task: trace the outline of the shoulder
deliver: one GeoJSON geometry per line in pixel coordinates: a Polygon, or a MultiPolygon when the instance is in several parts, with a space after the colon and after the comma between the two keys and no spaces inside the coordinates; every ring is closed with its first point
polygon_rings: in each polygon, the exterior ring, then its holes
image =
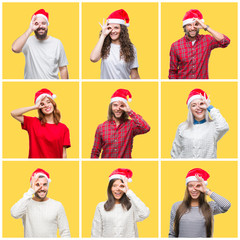
{"type": "Polygon", "coordinates": [[[103,127],[108,126],[110,124],[110,120],[109,122],[108,120],[104,122],[100,124],[99,124],[97,128],[100,129],[103,127]]]}
{"type": "Polygon", "coordinates": [[[96,209],[103,210],[104,208],[104,206],[105,202],[100,202],[100,204],[99,202],[96,208],[96,209]]]}
{"type": "Polygon", "coordinates": [[[178,45],[184,42],[185,42],[185,37],[183,37],[181,38],[173,43],[172,43],[171,47],[175,47],[180,46],[178,45]]]}
{"type": "Polygon", "coordinates": [[[172,206],[171,211],[176,212],[182,202],[183,201],[177,201],[179,202],[175,202],[172,206]]]}
{"type": "Polygon", "coordinates": [[[198,35],[200,40],[207,41],[214,39],[211,35],[207,34],[205,35],[198,35]]]}
{"type": "Polygon", "coordinates": [[[69,130],[68,129],[68,127],[64,124],[60,122],[56,125],[58,126],[63,129],[69,130]]]}
{"type": "Polygon", "coordinates": [[[40,123],[40,121],[37,117],[33,117],[24,115],[24,121],[33,122],[40,123]]]}
{"type": "Polygon", "coordinates": [[[181,123],[180,123],[177,130],[180,132],[178,133],[180,133],[185,130],[186,124],[187,123],[183,122],[181,123]]]}
{"type": "Polygon", "coordinates": [[[58,39],[54,37],[50,36],[49,37],[48,41],[49,40],[53,42],[59,43],[62,42],[58,39]]]}

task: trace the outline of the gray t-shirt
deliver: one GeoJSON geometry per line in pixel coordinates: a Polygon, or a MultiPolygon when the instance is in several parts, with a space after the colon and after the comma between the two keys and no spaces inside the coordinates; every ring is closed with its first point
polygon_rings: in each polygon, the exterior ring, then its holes
{"type": "Polygon", "coordinates": [[[126,62],[122,59],[120,59],[120,45],[111,43],[110,51],[109,55],[106,59],[102,59],[101,64],[101,79],[129,79],[130,77],[130,73],[131,69],[140,67],[138,65],[138,64],[136,48],[134,46],[134,53],[135,57],[133,61],[128,63],[126,62]]]}
{"type": "Polygon", "coordinates": [[[22,50],[25,56],[25,62],[24,79],[58,79],[59,67],[62,67],[68,65],[68,63],[64,49],[64,48],[60,40],[50,36],[45,40],[39,40],[34,36],[29,37],[22,50]]]}

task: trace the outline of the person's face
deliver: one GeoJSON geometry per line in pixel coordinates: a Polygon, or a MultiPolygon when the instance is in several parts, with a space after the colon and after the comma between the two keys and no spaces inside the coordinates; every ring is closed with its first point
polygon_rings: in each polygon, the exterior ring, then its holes
{"type": "Polygon", "coordinates": [[[115,119],[120,119],[124,111],[120,108],[123,107],[124,107],[122,103],[121,105],[121,103],[117,101],[118,102],[113,102],[112,105],[112,112],[114,116],[115,119]]]}
{"type": "Polygon", "coordinates": [[[193,100],[190,104],[190,108],[193,115],[195,119],[195,120],[200,121],[206,118],[205,117],[206,110],[201,108],[202,105],[204,105],[204,102],[200,99],[197,99],[193,100]]]}
{"type": "Polygon", "coordinates": [[[111,190],[113,195],[116,200],[120,200],[122,197],[124,193],[121,189],[122,181],[119,179],[115,181],[112,186],[111,190]]]}
{"type": "Polygon", "coordinates": [[[189,38],[194,38],[198,35],[199,31],[199,29],[198,29],[196,24],[194,23],[190,23],[192,24],[187,24],[184,29],[184,30],[186,34],[189,38]]]}
{"type": "Polygon", "coordinates": [[[41,40],[45,39],[47,35],[48,29],[47,21],[42,17],[37,17],[35,24],[36,25],[38,26],[37,30],[34,31],[37,38],[37,39],[41,40]]]}
{"type": "Polygon", "coordinates": [[[195,189],[195,187],[197,187],[199,183],[199,185],[201,184],[197,181],[192,181],[187,184],[188,191],[192,199],[198,199],[198,196],[199,198],[201,192],[200,191],[195,189]]]}
{"type": "Polygon", "coordinates": [[[110,33],[110,38],[111,36],[112,41],[116,41],[119,40],[121,29],[121,28],[120,24],[110,23],[109,25],[111,26],[112,30],[110,33]]]}
{"type": "Polygon", "coordinates": [[[49,115],[53,113],[54,109],[54,107],[52,103],[48,97],[46,97],[43,99],[42,100],[40,104],[40,106],[43,106],[42,110],[41,108],[43,114],[45,115],[49,115]]]}
{"type": "Polygon", "coordinates": [[[42,200],[44,200],[46,198],[48,191],[48,182],[46,178],[44,177],[40,178],[38,178],[38,180],[36,184],[37,187],[41,187],[35,194],[36,197],[42,200]]]}

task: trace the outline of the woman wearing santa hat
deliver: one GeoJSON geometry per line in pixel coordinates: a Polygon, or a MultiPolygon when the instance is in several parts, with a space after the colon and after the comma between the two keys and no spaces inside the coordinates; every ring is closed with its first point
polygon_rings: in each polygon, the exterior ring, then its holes
{"type": "Polygon", "coordinates": [[[205,92],[201,89],[195,89],[190,92],[187,101],[188,111],[189,109],[187,120],[179,125],[176,134],[172,147],[171,154],[171,158],[217,158],[217,143],[225,134],[229,129],[228,123],[226,121],[220,113],[219,110],[210,105],[210,100],[205,92]]]}
{"type": "Polygon", "coordinates": [[[129,37],[128,29],[129,23],[129,19],[128,15],[126,11],[121,9],[110,14],[106,23],[103,19],[103,25],[101,25],[102,29],[99,40],[97,44],[93,50],[90,56],[90,60],[93,62],[98,62],[102,57],[101,68],[101,79],[130,79],[129,75],[133,79],[140,79],[138,71],[138,65],[137,54],[136,49],[132,43],[129,37]]]}
{"type": "Polygon", "coordinates": [[[128,186],[128,182],[131,182],[132,170],[120,168],[113,171],[109,177],[109,183],[107,191],[108,196],[108,200],[106,202],[102,202],[98,204],[96,209],[95,214],[92,225],[91,237],[122,237],[120,238],[129,237],[138,237],[137,222],[142,221],[149,216],[150,211],[140,199],[130,190],[128,186]]]}
{"type": "Polygon", "coordinates": [[[169,237],[193,238],[204,237],[213,237],[213,222],[214,224],[213,216],[218,214],[227,212],[231,205],[231,204],[228,200],[207,188],[207,180],[209,177],[208,173],[202,169],[198,168],[194,168],[187,173],[186,180],[186,186],[185,195],[183,201],[178,202],[174,203],[171,210],[170,225],[169,237]],[[206,195],[210,197],[214,201],[207,202],[206,199],[206,195]]]}
{"type": "Polygon", "coordinates": [[[14,110],[11,113],[12,117],[19,121],[22,125],[22,129],[26,130],[29,135],[29,158],[66,158],[67,156],[66,149],[72,145],[70,143],[69,130],[64,124],[60,122],[61,115],[54,100],[57,97],[50,90],[46,89],[42,89],[35,93],[35,99],[34,101],[35,105],[14,110]],[[33,117],[22,115],[33,110],[38,110],[39,117],[33,117]]]}

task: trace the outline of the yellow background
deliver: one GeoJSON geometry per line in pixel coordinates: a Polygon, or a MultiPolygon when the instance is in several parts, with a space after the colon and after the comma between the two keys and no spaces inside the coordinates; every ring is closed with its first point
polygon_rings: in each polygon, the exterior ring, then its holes
{"type": "Polygon", "coordinates": [[[108,108],[112,95],[116,90],[121,88],[129,90],[132,95],[132,102],[129,103],[130,108],[135,112],[143,117],[144,120],[149,124],[151,128],[150,132],[134,137],[132,156],[134,158],[158,158],[158,83],[154,82],[100,82],[83,82],[82,87],[82,154],[83,158],[90,158],[91,152],[93,146],[95,133],[98,125],[106,121],[107,120],[108,108]]]}
{"type": "Polygon", "coordinates": [[[22,198],[24,193],[27,192],[30,187],[30,178],[32,174],[37,168],[41,168],[47,171],[50,175],[51,182],[49,186],[48,197],[61,202],[64,207],[69,225],[71,236],[76,238],[79,237],[79,163],[71,161],[46,161],[42,162],[36,161],[3,161],[3,198],[2,202],[3,216],[3,237],[24,237],[24,230],[22,222],[22,219],[15,219],[11,216],[10,211],[11,207],[19,200],[22,198]]]}
{"type": "Polygon", "coordinates": [[[229,130],[218,143],[217,154],[217,158],[237,158],[238,147],[237,143],[238,123],[237,88],[237,83],[229,82],[164,82],[161,86],[161,156],[164,158],[171,158],[170,153],[177,129],[179,124],[187,119],[188,109],[186,103],[186,101],[191,90],[198,88],[203,89],[209,97],[211,101],[211,105],[220,110],[220,112],[229,124],[229,130]]]}
{"type": "MultiPolygon", "coordinates": [[[[55,100],[57,106],[61,113],[61,122],[65,124],[69,128],[70,134],[71,147],[67,149],[67,158],[79,158],[79,84],[76,82],[29,82],[4,82],[3,85],[3,152],[3,158],[28,158],[29,144],[28,135],[27,131],[21,129],[21,123],[11,117],[10,112],[15,109],[23,107],[34,106],[34,101],[35,93],[42,88],[46,88],[53,92],[57,97],[55,100]]],[[[25,113],[28,116],[38,116],[37,110],[25,113]]]]}
{"type": "MultiPolygon", "coordinates": [[[[185,182],[185,178],[189,170],[196,168],[201,168],[205,170],[209,173],[210,177],[208,180],[208,188],[227,199],[231,202],[231,207],[227,213],[216,215],[214,218],[214,230],[213,235],[214,237],[223,238],[233,237],[237,238],[238,220],[237,222],[238,208],[238,188],[237,183],[238,179],[237,174],[237,161],[173,161],[171,162],[161,162],[161,167],[161,237],[168,237],[169,229],[171,207],[175,202],[184,200],[183,199],[186,187],[185,182]]],[[[210,197],[206,197],[208,201],[212,201],[210,197]]]]}
{"type": "Polygon", "coordinates": [[[158,79],[158,3],[109,3],[111,2],[103,3],[82,3],[82,79],[100,79],[100,70],[101,60],[97,63],[92,63],[90,60],[90,55],[98,41],[101,28],[99,22],[102,24],[104,17],[105,21],[109,15],[116,10],[123,9],[128,13],[130,20],[130,26],[128,27],[130,39],[136,48],[139,66],[139,74],[142,79],[158,79]]]}
{"type": "Polygon", "coordinates": [[[38,10],[44,8],[49,14],[49,24],[48,35],[49,35],[61,40],[69,63],[68,68],[70,79],[79,79],[79,3],[20,3],[12,2],[14,3],[3,3],[3,10],[2,8],[3,16],[3,46],[2,50],[3,54],[3,79],[24,79],[24,74],[25,58],[23,53],[17,54],[11,51],[12,43],[26,31],[29,27],[32,15],[38,10]]]}
{"type": "Polygon", "coordinates": [[[141,199],[150,210],[150,214],[149,217],[142,221],[137,223],[138,227],[139,237],[158,237],[158,162],[148,161],[101,161],[85,162],[82,163],[82,237],[90,237],[91,235],[92,220],[93,220],[97,204],[107,200],[107,189],[109,181],[108,177],[116,168],[129,168],[133,171],[132,182],[128,184],[129,188],[141,199]]]}
{"type": "MultiPolygon", "coordinates": [[[[186,12],[192,9],[198,9],[202,14],[206,24],[207,24],[213,29],[224,34],[230,38],[231,42],[227,48],[221,49],[222,48],[213,49],[209,62],[209,78],[214,79],[236,79],[238,71],[237,61],[238,45],[237,47],[238,39],[238,28],[237,24],[238,20],[237,16],[237,3],[222,3],[218,2],[214,3],[175,3],[161,3],[161,78],[167,80],[168,76],[170,59],[169,55],[171,44],[184,36],[184,32],[182,26],[182,20],[186,12]]],[[[200,30],[200,34],[208,34],[204,30],[200,30]]]]}

